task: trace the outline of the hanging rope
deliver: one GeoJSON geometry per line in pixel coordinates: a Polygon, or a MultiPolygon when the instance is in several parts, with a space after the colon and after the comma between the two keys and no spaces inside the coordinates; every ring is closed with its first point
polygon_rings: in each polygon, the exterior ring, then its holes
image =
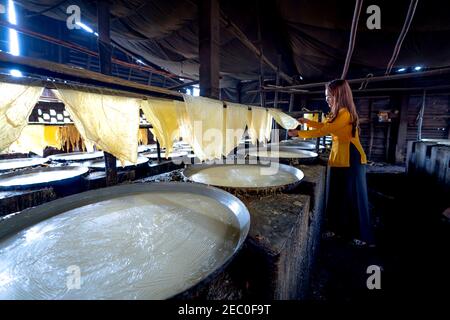
{"type": "Polygon", "coordinates": [[[386,70],[385,75],[389,75],[397,59],[403,42],[409,30],[411,23],[413,19],[418,2],[418,0],[411,0],[405,20],[404,24],[396,44],[394,48],[394,51],[392,56],[389,62],[386,70]]]}
{"type": "Polygon", "coordinates": [[[349,44],[346,58],[343,71],[341,76],[341,80],[346,78],[350,63],[354,48],[355,44],[358,24],[359,19],[362,7],[363,0],[357,0],[355,6],[355,8],[352,22],[351,29],[349,44]]]}

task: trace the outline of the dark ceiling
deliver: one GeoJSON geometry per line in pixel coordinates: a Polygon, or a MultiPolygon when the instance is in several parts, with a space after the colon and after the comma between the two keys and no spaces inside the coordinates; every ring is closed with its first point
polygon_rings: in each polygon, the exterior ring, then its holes
{"type": "MultiPolygon", "coordinates": [[[[339,77],[342,71],[347,50],[355,0],[336,1],[328,0],[222,0],[221,7],[222,12],[240,28],[253,43],[258,46],[258,24],[261,30],[263,53],[276,65],[279,55],[282,61],[281,69],[290,76],[302,76],[304,82],[324,81],[339,77]]],[[[182,77],[198,78],[198,13],[196,0],[133,0],[129,1],[112,1],[111,11],[112,15],[111,27],[113,40],[119,45],[146,60],[182,77]]],[[[348,77],[363,77],[370,73],[381,76],[385,70],[404,22],[410,0],[380,1],[363,2],[354,52],[349,71],[348,77]],[[377,4],[381,10],[381,30],[369,30],[365,24],[369,16],[366,12],[367,6],[377,4]]],[[[450,66],[450,21],[444,1],[421,1],[418,5],[410,30],[404,42],[395,67],[421,65],[429,69],[450,66]]],[[[229,80],[248,80],[257,79],[259,72],[259,59],[222,25],[220,61],[222,77],[229,80]]],[[[96,1],[74,0],[68,1],[54,0],[32,1],[20,0],[16,2],[33,12],[39,12],[52,18],[62,20],[67,18],[66,7],[74,3],[80,7],[82,20],[96,29],[96,1]]],[[[265,74],[273,77],[273,70],[265,67],[265,74]]]]}

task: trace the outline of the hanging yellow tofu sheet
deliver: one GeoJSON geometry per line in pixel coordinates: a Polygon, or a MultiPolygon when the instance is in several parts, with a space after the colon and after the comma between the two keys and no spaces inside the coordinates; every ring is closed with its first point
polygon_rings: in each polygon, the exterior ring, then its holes
{"type": "Polygon", "coordinates": [[[238,146],[244,134],[247,123],[247,120],[249,112],[248,107],[245,105],[226,102],[225,116],[224,149],[224,155],[227,156],[232,150],[238,146]]]}
{"type": "Polygon", "coordinates": [[[191,137],[185,140],[191,140],[190,143],[196,156],[201,160],[207,160],[220,159],[224,151],[223,147],[224,117],[224,112],[223,103],[220,101],[202,97],[196,97],[188,95],[184,95],[184,99],[186,106],[186,112],[192,132],[190,136],[191,137]]]}
{"type": "Polygon", "coordinates": [[[139,144],[148,145],[148,129],[146,128],[140,128],[138,132],[138,142],[139,144]]]}
{"type": "Polygon", "coordinates": [[[44,138],[46,146],[53,147],[59,149],[61,148],[61,145],[58,134],[60,126],[50,125],[45,125],[44,128],[44,138]]]}
{"type": "Polygon", "coordinates": [[[162,148],[166,148],[166,157],[172,152],[174,140],[180,139],[180,123],[185,107],[184,103],[177,103],[177,101],[160,99],[150,99],[141,101],[141,108],[146,118],[152,126],[151,132],[156,138],[162,148]]]}
{"type": "Polygon", "coordinates": [[[43,156],[43,152],[47,144],[45,137],[45,125],[28,125],[24,127],[18,139],[13,143],[9,147],[8,151],[11,153],[25,153],[32,152],[40,156],[43,156]]]}
{"type": "Polygon", "coordinates": [[[273,118],[271,114],[264,108],[257,107],[251,106],[252,109],[248,117],[248,132],[253,145],[258,141],[261,143],[265,143],[270,140],[271,133],[272,129],[272,122],[273,118]]]}
{"type": "Polygon", "coordinates": [[[55,93],[59,99],[64,102],[66,110],[68,111],[85,143],[91,143],[97,146],[103,150],[113,155],[122,162],[128,161],[135,164],[137,160],[138,137],[139,121],[140,121],[139,112],[140,99],[131,98],[95,93],[82,92],[69,89],[59,89],[55,93]]]}
{"type": "Polygon", "coordinates": [[[77,151],[82,151],[86,150],[90,152],[94,151],[93,145],[91,143],[85,144],[80,134],[75,125],[66,125],[59,127],[57,134],[57,139],[60,145],[60,149],[65,149],[72,152],[77,151]]]}
{"type": "Polygon", "coordinates": [[[7,149],[12,143],[18,139],[24,127],[27,125],[29,116],[42,93],[44,87],[27,86],[16,84],[0,83],[0,151],[7,149]]]}
{"type": "Polygon", "coordinates": [[[300,124],[297,120],[281,111],[281,110],[273,108],[272,108],[268,110],[270,114],[279,125],[285,129],[289,130],[297,128],[300,124]]]}
{"type": "Polygon", "coordinates": [[[8,152],[13,153],[25,153],[32,152],[42,157],[45,146],[44,131],[44,125],[28,125],[24,127],[18,139],[13,143],[9,147],[8,152]]]}

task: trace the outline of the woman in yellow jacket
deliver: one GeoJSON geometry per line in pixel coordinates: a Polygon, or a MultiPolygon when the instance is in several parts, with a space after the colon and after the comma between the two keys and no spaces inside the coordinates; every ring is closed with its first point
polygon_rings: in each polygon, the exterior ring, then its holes
{"type": "Polygon", "coordinates": [[[328,163],[330,168],[328,177],[327,216],[330,230],[337,235],[347,239],[352,239],[356,245],[374,245],[374,240],[371,228],[369,212],[365,166],[367,162],[366,156],[359,139],[359,121],[350,86],[346,80],[334,80],[326,85],[326,100],[331,110],[330,114],[324,123],[317,122],[301,118],[299,121],[315,129],[306,131],[290,130],[289,135],[304,138],[314,138],[328,135],[332,135],[332,147],[328,163]]]}

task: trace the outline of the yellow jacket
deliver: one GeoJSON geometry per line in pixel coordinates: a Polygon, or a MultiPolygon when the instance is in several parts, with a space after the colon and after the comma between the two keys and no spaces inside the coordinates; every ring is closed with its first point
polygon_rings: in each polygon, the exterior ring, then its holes
{"type": "Polygon", "coordinates": [[[308,121],[307,125],[316,129],[317,130],[299,131],[298,136],[302,138],[314,138],[332,134],[332,147],[328,163],[332,167],[350,167],[350,143],[353,143],[361,155],[361,163],[366,165],[367,161],[366,155],[361,145],[359,138],[358,130],[356,130],[355,137],[352,137],[352,131],[351,116],[347,108],[341,108],[337,116],[333,122],[327,122],[321,123],[313,121],[308,121]]]}

